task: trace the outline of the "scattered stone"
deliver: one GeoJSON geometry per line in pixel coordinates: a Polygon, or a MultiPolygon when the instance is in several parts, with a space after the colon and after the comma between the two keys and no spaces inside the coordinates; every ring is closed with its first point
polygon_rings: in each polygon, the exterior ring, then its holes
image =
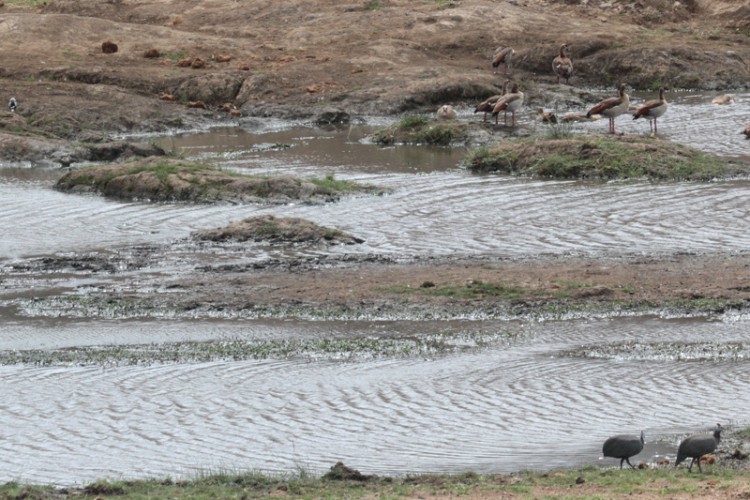
{"type": "Polygon", "coordinates": [[[159,99],[166,101],[175,101],[176,99],[176,97],[172,94],[164,92],[163,92],[159,94],[159,99]]]}
{"type": "Polygon", "coordinates": [[[730,458],[738,460],[744,460],[748,458],[748,454],[743,452],[738,446],[733,452],[730,456],[730,458]]]}
{"type": "Polygon", "coordinates": [[[143,55],[144,58],[157,58],[161,55],[158,49],[152,48],[150,48],[145,51],[143,55]]]}
{"type": "Polygon", "coordinates": [[[714,464],[716,461],[716,455],[712,454],[707,454],[709,455],[705,455],[700,458],[700,462],[706,464],[714,464]]]}
{"type": "Polygon", "coordinates": [[[219,53],[220,54],[215,54],[211,57],[217,62],[227,62],[231,61],[232,57],[231,56],[227,54],[223,54],[219,53]]]}
{"type": "Polygon", "coordinates": [[[116,43],[110,41],[106,41],[102,43],[102,52],[106,54],[110,54],[118,52],[118,47],[116,43]]]}
{"type": "Polygon", "coordinates": [[[341,481],[351,480],[352,481],[367,481],[372,479],[376,476],[368,475],[364,475],[357,470],[349,467],[345,465],[341,462],[337,462],[322,478],[326,480],[341,481]]]}
{"type": "Polygon", "coordinates": [[[191,68],[196,69],[202,69],[206,67],[206,61],[200,58],[195,58],[190,66],[191,68]]]}
{"type": "Polygon", "coordinates": [[[189,57],[184,57],[186,58],[179,59],[176,64],[179,67],[188,67],[192,66],[193,62],[193,58],[189,57]]]}
{"type": "Polygon", "coordinates": [[[575,483],[581,485],[579,484],[583,484],[587,481],[581,476],[580,476],[576,478],[575,483]]]}

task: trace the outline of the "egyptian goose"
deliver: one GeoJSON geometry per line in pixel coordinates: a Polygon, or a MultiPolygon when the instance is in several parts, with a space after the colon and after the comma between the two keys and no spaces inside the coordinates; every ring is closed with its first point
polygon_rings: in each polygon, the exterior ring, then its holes
{"type": "Polygon", "coordinates": [[[649,120],[651,131],[653,134],[657,134],[657,118],[663,115],[667,110],[668,104],[664,96],[664,89],[662,86],[659,90],[659,100],[649,100],[639,106],[633,115],[634,120],[643,117],[649,120]]]}
{"type": "MultiPolygon", "coordinates": [[[[510,47],[499,47],[495,52],[493,56],[492,65],[493,68],[497,68],[501,64],[505,64],[505,74],[507,74],[509,70],[512,58],[515,53],[514,49],[510,47]]],[[[494,73],[497,74],[497,69],[495,69],[494,73]]]]}
{"type": "Polygon", "coordinates": [[[720,105],[724,105],[731,104],[733,101],[733,97],[730,95],[726,94],[715,97],[716,98],[712,99],[712,103],[715,104],[720,105]]]}
{"type": "Polygon", "coordinates": [[[550,123],[555,124],[557,123],[557,119],[556,115],[552,112],[546,111],[542,108],[538,108],[538,111],[537,115],[539,119],[542,123],[550,123]]]}
{"type": "Polygon", "coordinates": [[[750,139],[750,124],[748,124],[745,128],[743,132],[742,132],[746,137],[746,138],[750,139]]]}
{"type": "Polygon", "coordinates": [[[503,90],[502,94],[494,95],[481,102],[480,104],[476,106],[474,113],[480,112],[484,113],[483,121],[487,122],[486,121],[488,111],[491,112],[498,100],[504,96],[507,92],[507,88],[510,82],[506,81],[503,85],[503,90]]]}
{"type": "Polygon", "coordinates": [[[557,83],[560,84],[560,78],[564,78],[567,85],[573,74],[573,62],[567,55],[568,44],[562,44],[559,55],[554,58],[552,64],[553,70],[557,77],[557,83]]]}
{"type": "Polygon", "coordinates": [[[625,90],[627,83],[621,83],[618,89],[618,96],[605,99],[596,105],[587,112],[586,117],[589,118],[596,114],[600,114],[608,118],[609,118],[609,130],[611,134],[615,134],[615,118],[619,116],[627,111],[630,103],[629,97],[625,90]]]}
{"type": "Polygon", "coordinates": [[[497,101],[493,109],[492,114],[496,120],[496,125],[498,122],[498,116],[500,111],[505,111],[505,125],[507,125],[507,112],[510,111],[512,115],[512,125],[515,126],[515,112],[522,106],[524,99],[524,94],[519,89],[517,84],[514,83],[510,93],[505,94],[502,98],[497,101]]]}
{"type": "Polygon", "coordinates": [[[444,105],[437,109],[437,118],[440,120],[449,120],[456,119],[457,115],[454,109],[451,105],[444,105]]]}

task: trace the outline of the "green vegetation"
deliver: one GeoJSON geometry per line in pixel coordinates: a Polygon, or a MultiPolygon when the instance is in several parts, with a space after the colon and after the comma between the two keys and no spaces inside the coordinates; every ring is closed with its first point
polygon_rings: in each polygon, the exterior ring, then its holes
{"type": "Polygon", "coordinates": [[[538,299],[543,297],[564,298],[570,297],[571,293],[582,288],[590,288],[595,285],[566,281],[559,281],[554,283],[550,290],[526,288],[504,283],[489,283],[477,280],[473,280],[468,283],[460,285],[448,284],[440,286],[431,281],[426,281],[416,288],[406,285],[388,288],[386,292],[402,294],[416,294],[440,297],[447,297],[457,299],[469,299],[498,298],[503,300],[512,301],[527,299],[538,299]]]}
{"type": "Polygon", "coordinates": [[[331,174],[321,179],[305,180],[289,176],[252,176],[226,171],[209,164],[192,162],[175,158],[153,157],[127,163],[84,168],[69,172],[58,181],[56,187],[61,190],[90,190],[115,198],[160,201],[182,201],[205,202],[227,200],[253,200],[264,199],[277,200],[300,199],[308,201],[332,201],[342,194],[356,192],[376,192],[378,188],[337,180],[331,174]]]}
{"type": "Polygon", "coordinates": [[[438,9],[443,9],[454,8],[460,6],[460,2],[457,0],[435,0],[436,6],[437,4],[438,9]]]}
{"type": "Polygon", "coordinates": [[[364,5],[364,9],[367,10],[378,10],[382,8],[383,6],[382,2],[379,0],[367,0],[364,5]]]}
{"type": "Polygon", "coordinates": [[[655,180],[678,180],[707,181],[719,178],[747,174],[740,167],[718,157],[706,154],[682,145],[646,137],[602,137],[547,139],[529,138],[510,140],[474,150],[467,156],[465,163],[470,170],[476,173],[498,172],[508,174],[557,179],[593,179],[602,180],[644,178],[655,180]]]}
{"type": "Polygon", "coordinates": [[[375,142],[382,145],[403,144],[422,144],[448,146],[456,142],[466,141],[467,135],[467,124],[454,121],[434,121],[424,116],[409,116],[404,118],[397,123],[376,132],[373,137],[375,142]]]}
{"type": "Polygon", "coordinates": [[[333,174],[327,174],[321,178],[311,178],[310,181],[325,192],[329,194],[350,193],[358,191],[359,187],[357,184],[350,181],[336,179],[333,174]]]}
{"type": "Polygon", "coordinates": [[[63,366],[127,366],[181,363],[202,363],[220,361],[237,361],[261,359],[314,359],[351,360],[376,357],[389,358],[439,356],[458,350],[464,350],[472,346],[485,346],[499,340],[507,339],[509,334],[500,333],[486,334],[475,332],[457,334],[449,332],[440,332],[419,337],[397,338],[332,338],[297,340],[275,340],[253,341],[239,340],[207,342],[187,342],[87,347],[56,349],[41,349],[0,351],[0,365],[63,366]]]}
{"type": "Polygon", "coordinates": [[[40,6],[46,4],[49,0],[5,0],[5,4],[10,7],[33,7],[40,6]]]}
{"type": "Polygon", "coordinates": [[[45,486],[24,485],[14,482],[0,486],[0,498],[14,499],[21,498],[44,500],[75,498],[81,499],[116,498],[124,500],[152,498],[179,498],[185,500],[260,498],[280,497],[285,498],[453,498],[461,497],[482,498],[620,498],[629,496],[663,498],[692,496],[743,498],[748,486],[747,471],[706,465],[703,475],[672,467],[631,470],[589,468],[547,472],[525,472],[511,475],[466,473],[410,475],[403,477],[384,477],[364,475],[341,464],[337,464],[323,477],[315,477],[303,471],[293,474],[272,476],[251,472],[220,472],[202,475],[188,480],[159,479],[107,481],[101,480],[79,488],[56,489],[45,486]],[[335,468],[342,468],[346,473],[334,473],[335,468]]]}

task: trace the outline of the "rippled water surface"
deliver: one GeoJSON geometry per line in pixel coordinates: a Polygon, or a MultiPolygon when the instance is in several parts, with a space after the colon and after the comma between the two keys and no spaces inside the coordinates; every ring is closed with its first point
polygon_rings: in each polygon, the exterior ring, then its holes
{"type": "MultiPolygon", "coordinates": [[[[630,358],[621,356],[575,357],[564,353],[583,347],[608,352],[608,346],[678,342],[685,346],[750,344],[748,321],[669,320],[653,318],[536,323],[487,321],[481,322],[121,321],[23,318],[0,308],[0,350],[49,349],[107,345],[190,341],[410,337],[441,333],[451,336],[488,339],[441,355],[367,356],[343,360],[328,356],[132,366],[0,366],[0,482],[18,479],[67,484],[104,477],[183,476],[206,470],[324,471],[339,459],[365,473],[390,474],[439,471],[512,471],[591,463],[614,465],[616,460],[599,460],[601,443],[610,434],[645,430],[650,442],[638,460],[672,453],[684,432],[709,429],[714,422],[747,423],[746,408],[750,407],[750,362],[718,356],[700,361],[657,355],[630,358]]],[[[192,157],[210,158],[237,170],[335,176],[388,187],[391,193],[381,197],[355,196],[322,206],[291,204],[274,207],[250,205],[191,206],[121,202],[53,191],[58,171],[0,167],[0,265],[36,255],[76,253],[135,246],[180,243],[194,231],[258,214],[302,217],[345,230],[367,240],[360,246],[311,251],[371,255],[486,255],[515,257],[551,254],[607,254],[744,251],[750,246],[748,204],[750,185],[745,179],[701,184],[629,182],[596,183],[535,181],[495,176],[474,176],[457,167],[466,151],[416,147],[378,148],[364,139],[377,123],[327,130],[304,127],[263,127],[259,124],[164,139],[164,144],[192,157]]],[[[658,130],[667,137],[714,153],[747,159],[750,146],[739,133],[748,119],[743,113],[750,96],[736,94],[734,106],[709,105],[711,95],[676,95],[658,130]]],[[[279,251],[257,247],[234,257],[247,260],[267,259],[279,251]]],[[[646,132],[649,124],[620,118],[617,129],[630,133],[646,132]]],[[[169,273],[193,265],[173,247],[169,273]]],[[[603,133],[606,121],[576,126],[580,133],[603,133]]],[[[0,293],[25,286],[0,276],[0,293]]],[[[479,119],[463,108],[462,119],[479,119]]]]}

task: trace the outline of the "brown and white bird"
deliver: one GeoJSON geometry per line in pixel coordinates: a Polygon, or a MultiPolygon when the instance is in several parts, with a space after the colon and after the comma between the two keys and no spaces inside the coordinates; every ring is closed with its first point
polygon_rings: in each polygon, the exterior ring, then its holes
{"type": "Polygon", "coordinates": [[[609,130],[611,134],[615,134],[615,125],[614,121],[616,117],[621,115],[627,111],[630,103],[629,97],[625,90],[627,83],[621,83],[618,89],[618,96],[605,99],[596,105],[587,112],[586,117],[590,118],[594,115],[599,114],[605,117],[609,118],[609,130]]]}
{"type": "Polygon", "coordinates": [[[456,119],[457,115],[454,109],[451,105],[442,105],[437,111],[436,115],[439,120],[449,120],[456,119]]]}
{"type": "Polygon", "coordinates": [[[731,95],[725,94],[716,97],[712,99],[712,104],[723,105],[731,104],[733,102],[733,98],[731,95]]]}
{"type": "Polygon", "coordinates": [[[668,104],[664,96],[664,89],[662,86],[659,90],[659,99],[655,100],[649,100],[638,107],[633,115],[634,120],[643,117],[649,120],[651,131],[653,134],[657,134],[657,118],[663,115],[667,110],[668,104]]]}
{"type": "Polygon", "coordinates": [[[552,64],[553,70],[557,77],[557,83],[560,84],[560,78],[564,78],[567,85],[573,74],[573,63],[567,54],[568,44],[562,44],[559,55],[554,58],[552,64]]]}
{"type": "Polygon", "coordinates": [[[486,99],[476,106],[474,113],[480,112],[484,113],[483,121],[485,121],[486,123],[487,113],[492,111],[497,101],[501,98],[507,93],[507,89],[510,81],[506,81],[503,85],[503,90],[502,94],[494,95],[486,99]]]}
{"type": "Polygon", "coordinates": [[[543,123],[547,123],[556,124],[557,120],[556,114],[550,111],[546,111],[542,108],[538,108],[537,116],[539,120],[543,123]]]}
{"type": "Polygon", "coordinates": [[[512,115],[512,125],[515,126],[515,112],[522,106],[524,99],[524,94],[520,90],[517,84],[514,83],[511,92],[507,93],[500,99],[496,103],[491,114],[496,118],[496,125],[498,122],[498,116],[500,111],[505,111],[505,125],[507,125],[507,112],[510,111],[512,115]]]}
{"type": "MultiPolygon", "coordinates": [[[[499,47],[495,52],[493,56],[492,63],[492,68],[498,68],[498,66],[502,64],[505,65],[505,74],[507,74],[510,68],[511,61],[515,53],[514,49],[510,47],[499,47]]],[[[497,74],[497,69],[495,69],[494,73],[497,74]]]]}

